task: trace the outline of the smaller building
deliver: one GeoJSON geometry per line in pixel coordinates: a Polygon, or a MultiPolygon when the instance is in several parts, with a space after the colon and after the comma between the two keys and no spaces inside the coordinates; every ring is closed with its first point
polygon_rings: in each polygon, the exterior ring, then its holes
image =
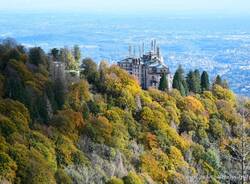
{"type": "Polygon", "coordinates": [[[57,81],[59,80],[65,84],[66,85],[75,83],[79,81],[80,79],[80,70],[66,70],[66,66],[64,62],[58,61],[51,61],[50,64],[50,77],[53,81],[57,81]]]}
{"type": "Polygon", "coordinates": [[[59,80],[64,81],[65,81],[65,67],[66,69],[65,63],[58,61],[51,61],[50,64],[50,76],[53,81],[59,80]]]}
{"type": "Polygon", "coordinates": [[[125,70],[131,75],[137,76],[135,77],[137,78],[139,83],[141,84],[142,78],[143,78],[142,69],[142,60],[139,58],[133,57],[129,57],[125,59],[120,62],[118,62],[118,66],[119,66],[125,70]]]}
{"type": "Polygon", "coordinates": [[[160,80],[163,74],[165,73],[167,77],[168,85],[168,89],[172,89],[172,76],[171,74],[168,66],[164,64],[164,60],[160,52],[160,48],[156,46],[156,41],[152,41],[151,51],[147,52],[146,54],[142,53],[142,56],[135,57],[135,53],[132,57],[130,53],[128,57],[121,61],[117,63],[118,65],[119,66],[125,70],[130,74],[135,76],[138,80],[140,84],[143,89],[147,89],[151,87],[156,88],[160,87],[159,86],[160,80]]]}

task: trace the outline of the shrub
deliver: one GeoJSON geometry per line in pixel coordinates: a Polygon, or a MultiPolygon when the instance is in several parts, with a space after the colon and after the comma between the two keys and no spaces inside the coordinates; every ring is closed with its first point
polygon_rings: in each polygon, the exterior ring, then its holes
{"type": "Polygon", "coordinates": [[[73,184],[73,181],[72,180],[63,169],[58,169],[55,174],[55,176],[57,184],[73,184]]]}
{"type": "Polygon", "coordinates": [[[111,140],[113,128],[112,125],[107,118],[102,116],[98,116],[97,118],[94,118],[89,121],[91,122],[88,122],[86,127],[85,132],[90,138],[99,143],[104,144],[102,143],[109,144],[110,144],[112,140],[111,140]]]}
{"type": "Polygon", "coordinates": [[[131,171],[128,175],[123,178],[124,184],[143,184],[142,180],[141,179],[136,173],[132,172],[131,171]]]}
{"type": "Polygon", "coordinates": [[[124,184],[123,180],[122,180],[118,178],[114,177],[110,179],[106,184],[124,184]]]}
{"type": "Polygon", "coordinates": [[[9,182],[13,182],[15,178],[16,174],[17,166],[16,164],[6,153],[0,152],[0,181],[5,179],[6,180],[11,181],[9,182]]]}

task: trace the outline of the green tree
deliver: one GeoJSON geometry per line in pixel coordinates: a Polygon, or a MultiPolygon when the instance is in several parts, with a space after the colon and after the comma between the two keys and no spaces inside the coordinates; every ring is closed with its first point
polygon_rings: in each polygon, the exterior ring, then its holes
{"type": "Polygon", "coordinates": [[[5,48],[13,48],[17,47],[17,43],[15,39],[9,37],[5,39],[2,41],[2,45],[3,44],[5,48]]]}
{"type": "Polygon", "coordinates": [[[59,56],[61,57],[59,57],[62,62],[66,64],[66,69],[69,70],[74,70],[78,68],[78,63],[76,62],[74,57],[70,49],[66,48],[62,48],[61,50],[60,48],[60,52],[59,56]]]}
{"type": "Polygon", "coordinates": [[[18,100],[23,103],[27,102],[26,101],[26,95],[25,88],[22,83],[20,79],[18,78],[13,77],[15,76],[11,76],[7,78],[5,85],[5,96],[12,99],[17,100],[18,100]]]}
{"type": "Polygon", "coordinates": [[[164,72],[163,75],[162,75],[160,80],[159,87],[158,89],[162,91],[167,91],[168,89],[168,84],[167,80],[166,75],[164,72]]]}
{"type": "Polygon", "coordinates": [[[79,46],[77,45],[76,44],[73,48],[73,55],[76,62],[79,63],[81,58],[81,51],[79,46]]]}
{"type": "Polygon", "coordinates": [[[220,75],[217,75],[215,80],[213,84],[214,85],[218,85],[226,89],[229,89],[229,86],[227,80],[223,80],[220,75]]]}
{"type": "Polygon", "coordinates": [[[179,90],[182,96],[186,96],[187,94],[187,86],[186,82],[184,78],[184,71],[181,66],[181,64],[175,73],[173,80],[173,88],[179,90]]]}
{"type": "Polygon", "coordinates": [[[3,52],[3,56],[1,57],[0,68],[1,70],[5,69],[5,66],[6,68],[8,62],[11,60],[22,61],[21,58],[22,60],[22,55],[17,48],[12,48],[7,50],[5,47],[2,51],[3,52]]]}
{"type": "Polygon", "coordinates": [[[201,76],[201,90],[204,91],[208,91],[210,89],[210,85],[209,76],[207,72],[205,71],[204,70],[201,76]]]}
{"type": "Polygon", "coordinates": [[[228,89],[229,89],[229,86],[227,80],[223,80],[222,83],[222,87],[228,89]]]}
{"type": "Polygon", "coordinates": [[[115,177],[113,177],[105,184],[124,184],[123,180],[120,179],[115,177]]]}
{"type": "Polygon", "coordinates": [[[87,135],[92,138],[95,142],[103,144],[110,144],[112,140],[113,127],[109,120],[105,117],[101,116],[99,116],[96,118],[91,119],[89,123],[87,125],[85,130],[87,135]]]}
{"type": "Polygon", "coordinates": [[[100,92],[104,92],[105,90],[105,76],[109,67],[109,65],[107,61],[101,61],[99,65],[99,80],[97,84],[98,85],[98,89],[100,92]]]}
{"type": "Polygon", "coordinates": [[[189,73],[188,73],[186,78],[186,82],[188,86],[189,91],[194,92],[194,72],[193,71],[189,71],[189,73]]]}
{"type": "Polygon", "coordinates": [[[5,153],[0,152],[0,180],[1,182],[5,180],[8,180],[9,182],[13,182],[14,179],[16,174],[17,166],[15,162],[5,153]]]}
{"type": "Polygon", "coordinates": [[[51,51],[51,55],[53,56],[53,60],[59,60],[59,49],[55,48],[54,47],[51,51]]]}
{"type": "Polygon", "coordinates": [[[91,85],[92,84],[96,83],[99,79],[99,75],[97,67],[97,65],[92,59],[88,58],[84,59],[83,59],[81,67],[83,69],[82,73],[88,81],[91,85]]]}
{"type": "Polygon", "coordinates": [[[198,69],[197,68],[194,72],[194,76],[195,78],[194,79],[195,93],[200,93],[201,91],[201,77],[200,73],[198,69]]]}
{"type": "Polygon", "coordinates": [[[199,70],[197,70],[193,71],[195,72],[191,71],[187,74],[186,80],[188,87],[189,91],[195,93],[200,93],[201,89],[201,82],[199,70]]]}
{"type": "Polygon", "coordinates": [[[30,63],[31,63],[38,66],[40,64],[45,65],[49,64],[48,63],[47,57],[44,51],[39,47],[33,47],[35,48],[31,48],[29,51],[29,59],[30,63]]]}
{"type": "Polygon", "coordinates": [[[48,105],[48,96],[47,98],[46,94],[44,94],[40,96],[37,99],[37,107],[36,107],[39,114],[39,120],[45,123],[47,123],[50,118],[49,114],[48,105]]]}
{"type": "Polygon", "coordinates": [[[62,109],[63,106],[65,101],[65,86],[62,80],[58,79],[54,82],[53,88],[54,87],[55,100],[57,104],[58,109],[62,109]]]}
{"type": "Polygon", "coordinates": [[[222,79],[220,75],[217,75],[215,80],[214,84],[222,86],[222,79]]]}
{"type": "Polygon", "coordinates": [[[136,173],[132,172],[131,171],[128,175],[123,178],[124,184],[142,184],[143,183],[140,178],[136,173]]]}

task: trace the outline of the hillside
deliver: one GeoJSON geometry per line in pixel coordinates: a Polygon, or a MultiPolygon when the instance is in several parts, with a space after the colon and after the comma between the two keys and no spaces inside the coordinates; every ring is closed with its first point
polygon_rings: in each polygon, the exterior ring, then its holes
{"type": "Polygon", "coordinates": [[[0,46],[0,183],[41,184],[87,184],[91,183],[126,184],[160,183],[181,184],[197,184],[237,183],[248,183],[250,149],[249,138],[250,102],[246,100],[237,98],[224,82],[218,81],[208,87],[197,91],[195,85],[191,90],[190,86],[198,81],[188,81],[189,88],[183,88],[185,79],[179,68],[176,73],[174,84],[175,89],[168,91],[160,91],[156,89],[142,90],[137,81],[123,70],[114,65],[110,66],[105,62],[101,62],[99,66],[90,59],[84,59],[80,79],[70,83],[63,81],[51,79],[49,69],[51,58],[62,60],[68,69],[73,70],[79,67],[80,57],[77,47],[71,50],[55,49],[48,55],[40,47],[28,49],[10,40],[6,40],[0,46]]]}
{"type": "MultiPolygon", "coordinates": [[[[143,16],[133,14],[121,15],[118,14],[114,15],[93,13],[90,17],[86,12],[71,14],[64,12],[60,13],[56,11],[35,13],[23,11],[24,12],[8,12],[0,11],[1,22],[0,31],[0,40],[8,36],[14,37],[21,42],[28,46],[40,45],[43,49],[48,50],[52,47],[62,47],[65,45],[71,45],[78,44],[81,48],[85,56],[89,56],[97,62],[103,59],[117,61],[124,59],[128,54],[128,44],[136,45],[136,54],[139,54],[138,45],[141,42],[145,42],[145,49],[148,50],[151,46],[146,44],[153,38],[158,40],[167,65],[174,71],[180,63],[187,71],[196,68],[207,71],[213,78],[220,73],[228,82],[232,90],[237,94],[244,95],[250,97],[249,77],[250,73],[249,63],[250,59],[249,51],[250,39],[250,25],[249,16],[222,17],[218,18],[217,14],[213,16],[209,14],[205,16],[189,15],[169,15],[154,13],[153,17],[149,11],[143,16]],[[75,25],[73,29],[71,25],[75,25]]],[[[241,3],[238,1],[233,1],[237,4],[241,3]]],[[[145,5],[145,3],[141,3],[141,7],[145,5]]],[[[186,7],[179,4],[178,7],[186,7]]],[[[126,1],[130,7],[132,5],[126,1]]]]}

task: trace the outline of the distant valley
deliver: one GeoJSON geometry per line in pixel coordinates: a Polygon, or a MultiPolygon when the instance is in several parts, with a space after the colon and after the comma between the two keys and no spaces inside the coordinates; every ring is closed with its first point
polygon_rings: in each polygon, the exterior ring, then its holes
{"type": "Polygon", "coordinates": [[[46,50],[56,47],[69,46],[75,44],[80,45],[84,57],[91,57],[97,62],[103,60],[107,60],[112,63],[120,60],[128,55],[128,45],[134,45],[138,54],[138,46],[144,42],[149,44],[151,39],[156,39],[160,46],[166,63],[174,73],[179,64],[183,65],[186,70],[197,68],[206,69],[213,78],[218,73],[228,80],[230,86],[236,93],[241,95],[250,96],[250,26],[249,19],[245,18],[200,17],[186,16],[159,16],[151,17],[135,15],[136,16],[113,16],[111,15],[103,17],[99,14],[86,15],[84,14],[65,14],[61,13],[53,14],[41,14],[37,13],[31,16],[29,13],[17,14],[0,13],[0,39],[8,37],[13,37],[19,42],[29,47],[37,45],[41,46],[46,50]]]}

